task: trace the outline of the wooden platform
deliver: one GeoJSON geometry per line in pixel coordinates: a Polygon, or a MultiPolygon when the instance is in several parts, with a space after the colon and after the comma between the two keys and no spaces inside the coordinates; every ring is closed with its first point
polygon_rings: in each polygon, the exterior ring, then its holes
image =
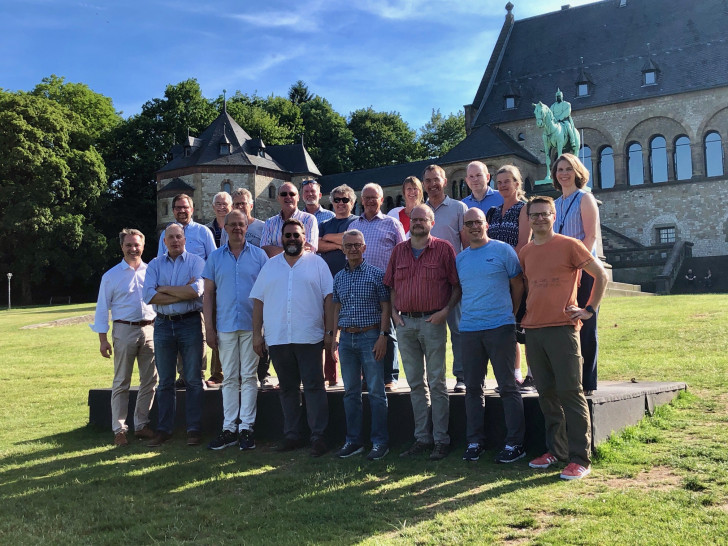
{"type": "MultiPolygon", "coordinates": [[[[606,440],[610,435],[638,422],[646,415],[651,414],[657,406],[670,402],[683,390],[687,390],[687,384],[680,382],[599,382],[599,389],[587,398],[591,414],[593,447],[606,440]]],[[[388,393],[390,442],[393,446],[413,441],[413,419],[408,386],[401,380],[397,392],[388,393]]],[[[259,390],[257,419],[255,429],[256,440],[264,441],[276,441],[282,437],[282,414],[277,389],[259,390]]],[[[485,418],[489,449],[501,447],[505,434],[504,416],[500,396],[494,391],[495,381],[488,380],[486,384],[486,411],[485,418]]],[[[523,394],[526,423],[525,448],[536,451],[544,449],[544,423],[536,392],[523,394]]],[[[332,447],[343,444],[345,435],[345,420],[343,403],[344,387],[335,387],[327,390],[329,405],[329,425],[327,431],[327,440],[332,447]]],[[[203,435],[211,438],[220,431],[222,424],[222,396],[219,388],[204,391],[203,402],[203,435]]],[[[89,390],[89,423],[110,432],[111,426],[110,400],[111,388],[89,390]]],[[[464,394],[451,392],[454,385],[454,379],[448,385],[450,389],[450,432],[452,445],[465,445],[465,415],[464,394]]],[[[178,390],[176,428],[184,432],[184,412],[185,390],[178,390]]],[[[129,425],[133,430],[133,409],[137,392],[136,387],[132,387],[130,398],[129,425]]],[[[369,430],[367,393],[364,397],[365,432],[369,430]]],[[[156,401],[152,411],[152,426],[156,423],[157,410],[156,401]]]]}

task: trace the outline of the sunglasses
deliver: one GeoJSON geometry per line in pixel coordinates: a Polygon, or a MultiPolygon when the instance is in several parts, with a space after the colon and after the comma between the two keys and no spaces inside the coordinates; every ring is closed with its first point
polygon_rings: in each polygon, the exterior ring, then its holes
{"type": "Polygon", "coordinates": [[[315,180],[305,180],[307,181],[303,181],[301,185],[304,186],[311,184],[315,184],[318,182],[315,180]]]}
{"type": "Polygon", "coordinates": [[[333,199],[334,203],[345,203],[345,204],[350,202],[350,199],[347,197],[336,197],[333,199]]]}
{"type": "Polygon", "coordinates": [[[297,232],[292,232],[294,233],[289,232],[284,234],[284,237],[288,239],[292,238],[299,239],[301,236],[301,234],[297,232]]]}
{"type": "Polygon", "coordinates": [[[279,196],[284,197],[294,197],[298,194],[295,192],[281,192],[280,191],[279,196]]]}

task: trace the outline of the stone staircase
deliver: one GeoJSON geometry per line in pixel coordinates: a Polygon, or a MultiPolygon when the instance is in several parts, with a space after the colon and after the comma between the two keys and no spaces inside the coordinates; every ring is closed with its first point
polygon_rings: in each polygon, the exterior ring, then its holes
{"type": "Polygon", "coordinates": [[[605,295],[605,297],[623,297],[646,296],[654,296],[654,293],[647,292],[643,292],[640,285],[631,284],[612,281],[609,281],[605,295]]]}

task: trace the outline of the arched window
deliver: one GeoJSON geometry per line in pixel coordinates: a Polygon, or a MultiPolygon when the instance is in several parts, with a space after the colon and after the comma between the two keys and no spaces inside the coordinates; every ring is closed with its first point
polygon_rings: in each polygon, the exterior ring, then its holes
{"type": "Polygon", "coordinates": [[[660,135],[653,137],[650,143],[650,159],[651,179],[653,183],[666,182],[668,178],[667,167],[667,155],[666,142],[665,138],[660,135]]]}
{"type": "Polygon", "coordinates": [[[599,175],[600,187],[603,189],[613,188],[615,184],[614,166],[613,149],[608,146],[601,150],[599,158],[599,175]]]}
{"type": "Polygon", "coordinates": [[[268,198],[271,199],[276,199],[276,189],[274,185],[272,183],[268,188],[268,198]]]}
{"type": "Polygon", "coordinates": [[[690,144],[690,139],[684,135],[677,138],[675,142],[674,162],[675,174],[677,180],[689,180],[692,176],[692,164],[690,144]]]}
{"type": "Polygon", "coordinates": [[[723,158],[722,141],[719,133],[715,132],[709,132],[705,138],[705,151],[706,173],[707,177],[716,176],[720,176],[724,174],[723,163],[723,158]]]}
{"type": "Polygon", "coordinates": [[[455,199],[459,199],[461,198],[459,194],[459,186],[457,181],[453,179],[452,186],[452,197],[455,199]]]}
{"type": "Polygon", "coordinates": [[[594,175],[593,170],[592,154],[589,146],[583,146],[579,152],[579,158],[582,162],[589,172],[589,180],[587,184],[588,187],[592,188],[594,187],[593,182],[594,175]]]}
{"type": "Polygon", "coordinates": [[[460,194],[462,198],[466,197],[471,194],[470,188],[467,185],[467,184],[464,179],[460,179],[459,183],[460,187],[460,194]]]}
{"type": "Polygon", "coordinates": [[[640,144],[635,142],[629,145],[628,150],[628,179],[631,186],[644,184],[644,173],[642,152],[642,148],[640,144]]]}
{"type": "Polygon", "coordinates": [[[397,195],[396,204],[397,207],[404,206],[405,203],[404,198],[402,194],[397,195]]]}
{"type": "Polygon", "coordinates": [[[387,211],[392,210],[390,209],[394,208],[394,199],[391,197],[393,196],[387,196],[385,200],[387,211]]]}
{"type": "Polygon", "coordinates": [[[230,181],[229,180],[225,180],[223,183],[222,187],[222,191],[224,191],[231,195],[232,192],[232,185],[230,181]]]}

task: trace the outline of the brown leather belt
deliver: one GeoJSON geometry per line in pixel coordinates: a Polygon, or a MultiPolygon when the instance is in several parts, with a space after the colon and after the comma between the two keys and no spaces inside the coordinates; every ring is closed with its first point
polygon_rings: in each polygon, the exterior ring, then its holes
{"type": "Polygon", "coordinates": [[[372,325],[364,327],[353,327],[341,328],[341,330],[347,333],[355,333],[353,334],[369,331],[380,327],[379,323],[374,325],[372,325]]]}
{"type": "Polygon", "coordinates": [[[433,310],[435,311],[421,312],[400,312],[401,315],[412,318],[420,318],[424,317],[429,316],[438,312],[440,310],[433,310]]]}
{"type": "Polygon", "coordinates": [[[132,321],[121,320],[117,319],[112,322],[119,323],[134,326],[148,326],[154,324],[154,320],[132,321]]]}

